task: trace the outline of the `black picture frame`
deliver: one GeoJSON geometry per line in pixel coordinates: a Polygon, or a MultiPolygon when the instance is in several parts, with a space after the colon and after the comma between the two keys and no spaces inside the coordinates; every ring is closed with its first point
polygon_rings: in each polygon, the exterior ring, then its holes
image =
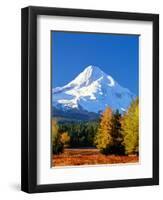
{"type": "Polygon", "coordinates": [[[21,190],[30,193],[64,191],[73,190],[94,189],[107,188],[124,187],[136,186],[159,185],[159,14],[132,13],[124,12],[103,11],[95,10],[69,9],[63,8],[40,7],[30,6],[22,9],[21,16],[21,69],[22,67],[21,75],[22,78],[21,83],[21,131],[21,190]],[[146,178],[122,180],[104,181],[84,182],[56,184],[38,185],[37,182],[37,15],[65,16],[94,18],[117,19],[129,20],[150,21],[153,23],[153,178],[146,178]]]}

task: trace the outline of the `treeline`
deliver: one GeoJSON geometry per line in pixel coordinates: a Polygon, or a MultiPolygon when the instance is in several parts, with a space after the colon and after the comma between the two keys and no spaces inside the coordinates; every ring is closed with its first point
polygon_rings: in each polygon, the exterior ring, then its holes
{"type": "Polygon", "coordinates": [[[53,118],[52,123],[52,145],[54,154],[62,153],[65,147],[97,147],[102,154],[113,154],[117,155],[132,154],[138,154],[139,152],[139,105],[138,98],[132,102],[128,110],[122,116],[119,111],[113,112],[108,106],[103,113],[99,121],[79,122],[63,122],[57,123],[53,118]]]}
{"type": "Polygon", "coordinates": [[[91,121],[87,122],[66,122],[58,123],[59,134],[63,135],[62,134],[62,133],[67,132],[70,137],[69,144],[70,147],[88,147],[95,146],[94,143],[94,138],[97,132],[99,123],[98,121],[91,121]]]}
{"type": "Polygon", "coordinates": [[[75,147],[73,148],[82,147],[95,147],[94,140],[95,136],[97,132],[99,123],[98,121],[82,122],[61,122],[57,123],[53,118],[52,123],[52,140],[53,146],[52,144],[54,154],[62,153],[65,146],[66,147],[75,147]]]}

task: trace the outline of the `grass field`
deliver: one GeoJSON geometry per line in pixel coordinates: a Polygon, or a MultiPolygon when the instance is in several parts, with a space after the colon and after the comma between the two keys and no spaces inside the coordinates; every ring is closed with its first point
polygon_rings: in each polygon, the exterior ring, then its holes
{"type": "Polygon", "coordinates": [[[134,163],[138,162],[138,158],[139,159],[137,155],[125,156],[106,155],[101,154],[96,148],[76,148],[78,149],[72,148],[74,149],[69,148],[68,150],[68,148],[64,150],[64,153],[57,155],[53,155],[52,160],[52,166],[63,166],[82,165],[86,165],[105,164],[126,163],[134,163]]]}

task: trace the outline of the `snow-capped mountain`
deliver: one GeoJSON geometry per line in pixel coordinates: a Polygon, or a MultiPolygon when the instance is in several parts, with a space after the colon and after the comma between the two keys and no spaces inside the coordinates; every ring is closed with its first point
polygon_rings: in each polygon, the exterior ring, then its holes
{"type": "Polygon", "coordinates": [[[74,109],[80,110],[84,110],[89,112],[93,112],[97,113],[104,110],[108,106],[114,110],[118,109],[121,113],[127,109],[131,102],[136,96],[130,92],[127,88],[124,88],[117,83],[112,77],[108,75],[104,72],[98,67],[90,65],[84,69],[84,71],[79,74],[76,78],[63,87],[59,87],[53,88],[52,93],[52,103],[54,107],[60,110],[65,110],[63,111],[74,109]]]}

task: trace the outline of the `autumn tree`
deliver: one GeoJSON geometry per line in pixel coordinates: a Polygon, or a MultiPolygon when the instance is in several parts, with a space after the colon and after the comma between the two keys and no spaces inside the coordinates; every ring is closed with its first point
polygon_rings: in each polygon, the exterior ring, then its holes
{"type": "Polygon", "coordinates": [[[127,112],[124,114],[122,122],[122,126],[124,137],[124,143],[123,141],[125,148],[125,153],[128,154],[138,154],[139,152],[139,102],[137,97],[131,104],[127,112]]]}
{"type": "Polygon", "coordinates": [[[100,152],[104,154],[108,154],[108,150],[109,148],[112,144],[113,140],[111,134],[111,125],[112,111],[108,106],[102,114],[101,119],[101,120],[97,133],[96,137],[95,138],[95,143],[96,147],[100,150],[100,152]]]}
{"type": "Polygon", "coordinates": [[[61,135],[58,130],[58,126],[56,121],[53,119],[52,122],[52,148],[53,154],[58,154],[63,152],[63,143],[61,141],[61,135]]]}
{"type": "Polygon", "coordinates": [[[65,132],[61,134],[61,141],[64,146],[64,147],[68,147],[69,145],[70,140],[70,136],[69,136],[68,132],[65,132]]]}

